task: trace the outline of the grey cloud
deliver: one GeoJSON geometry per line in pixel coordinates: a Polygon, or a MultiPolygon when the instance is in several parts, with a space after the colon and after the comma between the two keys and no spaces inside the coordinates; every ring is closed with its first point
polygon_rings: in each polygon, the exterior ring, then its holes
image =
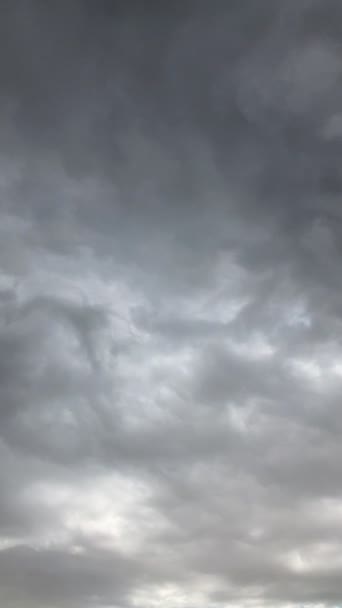
{"type": "Polygon", "coordinates": [[[60,3],[18,0],[1,6],[0,193],[0,600],[11,608],[50,606],[54,608],[176,606],[337,606],[340,602],[341,539],[340,412],[341,373],[341,220],[340,201],[341,5],[337,0],[235,1],[162,3],[78,0],[60,3]]]}
{"type": "Polygon", "coordinates": [[[119,603],[124,602],[128,584],[132,584],[136,580],[139,570],[137,565],[117,556],[112,552],[109,556],[102,552],[94,551],[92,555],[76,555],[53,548],[39,551],[22,547],[1,551],[1,596],[5,602],[15,606],[16,596],[28,605],[43,606],[47,603],[52,606],[77,606],[80,601],[91,605],[92,602],[105,604],[109,602],[119,603]]]}

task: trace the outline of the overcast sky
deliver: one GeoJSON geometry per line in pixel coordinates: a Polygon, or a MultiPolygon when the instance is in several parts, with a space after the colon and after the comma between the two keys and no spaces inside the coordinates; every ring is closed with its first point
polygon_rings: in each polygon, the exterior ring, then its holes
{"type": "Polygon", "coordinates": [[[342,604],[342,268],[342,0],[1,0],[0,15],[0,606],[7,608],[335,608],[342,604]]]}

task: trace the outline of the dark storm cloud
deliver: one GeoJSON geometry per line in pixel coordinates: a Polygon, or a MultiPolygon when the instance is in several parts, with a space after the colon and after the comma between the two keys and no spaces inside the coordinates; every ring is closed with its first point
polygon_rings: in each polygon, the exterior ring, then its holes
{"type": "Polygon", "coordinates": [[[341,211],[340,207],[342,130],[341,5],[337,0],[174,2],[17,1],[1,5],[0,195],[0,600],[5,607],[78,608],[176,606],[337,606],[341,601],[341,409],[341,211]]]}

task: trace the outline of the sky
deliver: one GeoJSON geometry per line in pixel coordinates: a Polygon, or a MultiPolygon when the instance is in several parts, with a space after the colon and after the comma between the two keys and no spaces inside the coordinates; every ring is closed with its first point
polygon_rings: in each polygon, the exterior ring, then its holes
{"type": "Polygon", "coordinates": [[[342,343],[342,168],[342,3],[338,0],[60,0],[2,0],[0,12],[0,605],[4,608],[335,608],[342,603],[342,343]]]}

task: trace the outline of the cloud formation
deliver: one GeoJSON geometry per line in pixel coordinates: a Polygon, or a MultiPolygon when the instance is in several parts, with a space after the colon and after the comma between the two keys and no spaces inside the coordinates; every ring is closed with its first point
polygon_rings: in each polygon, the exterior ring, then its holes
{"type": "Polygon", "coordinates": [[[342,318],[340,257],[342,252],[341,175],[342,128],[341,3],[337,0],[275,0],[154,2],[6,0],[1,8],[0,202],[0,604],[6,608],[195,608],[335,607],[341,603],[342,508],[341,459],[342,318]]]}

